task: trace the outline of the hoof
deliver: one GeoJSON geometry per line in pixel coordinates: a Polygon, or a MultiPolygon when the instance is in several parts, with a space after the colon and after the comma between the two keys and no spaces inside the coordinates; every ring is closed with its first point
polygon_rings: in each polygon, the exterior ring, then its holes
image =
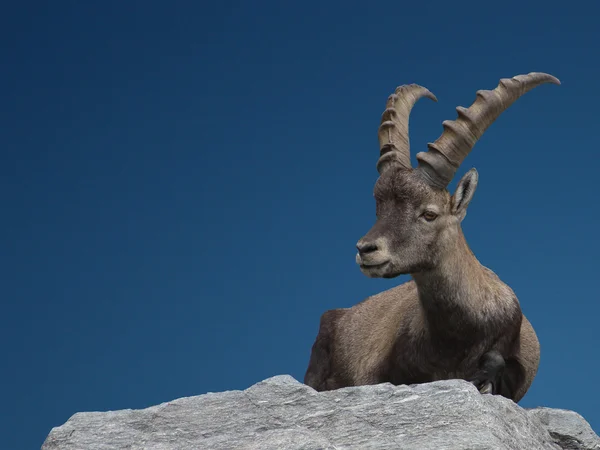
{"type": "Polygon", "coordinates": [[[479,369],[474,376],[468,379],[482,394],[498,394],[499,384],[501,383],[502,377],[505,367],[505,360],[496,349],[483,354],[479,363],[479,369]]]}
{"type": "Polygon", "coordinates": [[[482,394],[493,394],[493,384],[490,382],[486,382],[478,388],[479,392],[482,394]]]}

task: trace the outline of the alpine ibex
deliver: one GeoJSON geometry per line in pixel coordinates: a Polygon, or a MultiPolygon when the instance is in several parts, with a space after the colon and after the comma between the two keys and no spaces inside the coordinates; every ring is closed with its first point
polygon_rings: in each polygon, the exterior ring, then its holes
{"type": "Polygon", "coordinates": [[[417,153],[418,167],[411,168],[408,132],[409,113],[417,100],[425,96],[437,102],[436,97],[425,88],[415,84],[398,87],[388,99],[379,129],[380,155],[377,168],[380,175],[374,187],[377,220],[372,228],[358,243],[356,260],[362,272],[369,277],[393,278],[402,274],[411,274],[410,281],[367,299],[351,308],[330,310],[323,314],[304,381],[317,390],[328,390],[349,386],[382,383],[408,384],[455,378],[472,381],[481,392],[499,394],[518,402],[528,390],[536,374],[539,362],[539,341],[529,321],[523,316],[518,300],[512,290],[489,269],[480,264],[468,246],[460,225],[477,186],[478,175],[475,169],[468,171],[460,181],[452,197],[446,189],[459,166],[478,140],[498,116],[523,94],[543,83],[561,84],[555,77],[541,72],[501,80],[493,91],[478,91],[476,100],[468,109],[457,107],[457,120],[443,122],[444,131],[434,143],[428,144],[429,151],[417,153]]]}

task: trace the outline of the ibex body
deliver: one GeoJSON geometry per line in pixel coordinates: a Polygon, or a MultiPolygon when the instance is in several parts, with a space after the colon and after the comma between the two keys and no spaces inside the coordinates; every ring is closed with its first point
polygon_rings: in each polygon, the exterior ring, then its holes
{"type": "Polygon", "coordinates": [[[413,169],[410,164],[408,118],[414,103],[423,96],[436,100],[428,90],[418,85],[400,86],[388,100],[379,131],[380,157],[377,165],[380,175],[374,188],[377,222],[358,243],[357,262],[364,274],[370,277],[392,278],[402,274],[411,274],[412,281],[371,297],[351,308],[331,310],[323,314],[304,382],[320,391],[348,386],[380,383],[407,384],[454,378],[470,380],[483,392],[493,392],[518,401],[525,395],[536,374],[539,362],[539,343],[531,325],[523,315],[514,292],[490,270],[480,264],[467,245],[460,226],[477,185],[477,172],[472,168],[459,182],[455,194],[451,196],[446,188],[460,164],[489,125],[520,96],[534,87],[547,82],[559,84],[557,79],[547,74],[532,73],[502,80],[494,91],[478,91],[476,100],[470,108],[457,108],[459,119],[444,122],[444,132],[428,151],[417,154],[419,165],[413,169]]]}

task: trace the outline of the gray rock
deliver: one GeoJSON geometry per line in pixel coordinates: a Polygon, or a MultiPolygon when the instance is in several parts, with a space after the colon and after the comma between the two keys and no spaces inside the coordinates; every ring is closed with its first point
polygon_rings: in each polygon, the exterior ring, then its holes
{"type": "Polygon", "coordinates": [[[259,383],[243,391],[230,391],[183,398],[145,409],[104,412],[77,413],[63,425],[53,429],[42,446],[42,450],[158,449],[248,449],[266,450],[299,449],[307,450],[328,449],[480,450],[551,449],[598,449],[600,441],[582,417],[573,412],[541,408],[528,411],[499,396],[482,395],[469,383],[457,379],[410,386],[385,384],[348,388],[319,393],[288,376],[277,376],[259,383]]]}
{"type": "Polygon", "coordinates": [[[554,439],[563,449],[584,450],[600,450],[600,439],[594,432],[591,427],[582,416],[572,411],[548,408],[537,408],[529,410],[529,413],[537,417],[544,426],[549,430],[550,434],[554,439]]]}

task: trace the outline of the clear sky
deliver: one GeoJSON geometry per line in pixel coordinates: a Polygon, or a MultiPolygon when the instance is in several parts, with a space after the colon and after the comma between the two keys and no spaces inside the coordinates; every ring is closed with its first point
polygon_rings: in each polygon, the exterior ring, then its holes
{"type": "Polygon", "coordinates": [[[575,409],[600,431],[597,384],[600,304],[597,285],[600,218],[597,199],[598,161],[600,3],[496,2],[369,2],[247,2],[64,1],[5,4],[0,19],[2,44],[0,200],[2,393],[4,415],[0,425],[5,449],[39,448],[51,428],[62,424],[75,412],[141,408],[184,396],[244,388],[275,374],[289,374],[302,381],[321,314],[328,309],[348,306],[408,279],[367,279],[354,263],[355,243],[374,222],[373,188],[378,150],[376,132],[387,97],[398,84],[419,83],[438,95],[439,104],[422,99],[410,117],[413,155],[439,136],[443,120],[456,118],[455,106],[470,106],[478,89],[493,89],[501,78],[538,70],[560,77],[563,86],[543,85],[519,100],[493,124],[457,173],[458,177],[475,166],[481,181],[462,227],[475,254],[515,290],[542,343],[540,372],[521,405],[575,409]]]}

